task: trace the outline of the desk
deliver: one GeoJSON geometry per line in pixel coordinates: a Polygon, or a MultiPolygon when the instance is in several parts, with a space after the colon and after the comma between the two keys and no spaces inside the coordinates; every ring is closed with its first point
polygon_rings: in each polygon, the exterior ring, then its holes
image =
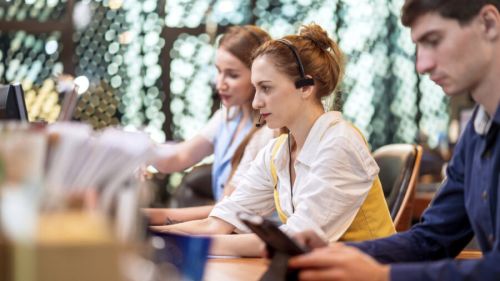
{"type": "MultiPolygon", "coordinates": [[[[212,259],[209,259],[205,271],[204,281],[258,281],[266,270],[269,263],[269,260],[258,258],[232,258],[228,259],[220,258],[216,258],[212,259]]],[[[477,259],[482,257],[481,252],[472,250],[464,250],[456,259],[477,259]]]]}
{"type": "Polygon", "coordinates": [[[483,256],[481,251],[477,250],[464,249],[464,250],[455,258],[460,260],[475,259],[479,259],[483,256]]]}
{"type": "Polygon", "coordinates": [[[265,259],[257,258],[232,258],[228,259],[220,258],[215,258],[213,259],[209,259],[205,270],[204,281],[234,281],[238,280],[245,281],[258,281],[260,278],[266,270],[269,262],[265,259]]]}

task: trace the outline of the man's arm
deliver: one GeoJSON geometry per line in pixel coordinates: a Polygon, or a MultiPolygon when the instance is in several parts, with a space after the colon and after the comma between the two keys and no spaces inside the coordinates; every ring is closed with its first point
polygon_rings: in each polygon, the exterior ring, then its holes
{"type": "Polygon", "coordinates": [[[484,255],[483,258],[476,260],[467,260],[463,261],[450,259],[425,263],[404,263],[391,265],[390,276],[391,281],[405,280],[410,281],[419,281],[423,280],[436,281],[446,280],[461,281],[469,280],[474,281],[495,281],[500,280],[500,253],[495,252],[491,252],[484,255]]]}
{"type": "Polygon", "coordinates": [[[298,278],[302,281],[326,280],[361,281],[373,280],[382,281],[467,281],[492,281],[500,279],[500,254],[496,252],[492,252],[485,255],[482,259],[461,261],[452,259],[444,259],[440,261],[436,261],[412,263],[400,263],[389,265],[383,265],[374,260],[369,256],[363,253],[358,249],[340,244],[336,244],[326,247],[317,249],[310,253],[290,259],[290,267],[301,269],[298,278]]]}
{"type": "MultiPolygon", "coordinates": [[[[447,176],[442,185],[428,209],[423,214],[422,221],[413,227],[409,231],[397,234],[390,237],[372,241],[350,244],[367,253],[382,263],[426,261],[456,257],[472,238],[473,233],[465,205],[464,182],[466,154],[465,150],[467,138],[462,138],[456,146],[454,155],[447,168],[447,176]]],[[[468,130],[472,129],[469,124],[468,130]]]]}
{"type": "MultiPolygon", "coordinates": [[[[469,242],[473,235],[468,215],[466,211],[464,193],[464,171],[465,155],[463,151],[464,143],[463,139],[456,147],[457,152],[453,158],[447,170],[447,178],[429,208],[424,214],[422,222],[415,226],[408,232],[396,234],[390,237],[376,240],[349,244],[359,249],[351,247],[343,247],[343,252],[336,251],[334,246],[328,246],[329,254],[340,258],[331,258],[328,263],[319,267],[314,265],[324,258],[326,250],[316,250],[309,254],[295,258],[290,262],[291,266],[302,269],[303,275],[309,276],[319,274],[334,273],[348,278],[343,280],[370,280],[374,278],[369,272],[374,272],[384,281],[389,277],[384,274],[388,267],[379,263],[395,263],[390,266],[390,280],[469,280],[489,280],[499,280],[499,265],[500,257],[496,254],[486,254],[482,260],[458,261],[453,259],[465,246],[469,242]],[[358,250],[361,250],[376,259],[378,263],[358,250]],[[347,260],[342,257],[350,255],[354,258],[347,260]],[[357,275],[358,279],[348,277],[357,275]],[[360,269],[372,268],[368,271],[360,269]]],[[[330,280],[336,280],[333,275],[329,275],[330,280]]],[[[309,277],[302,280],[317,280],[309,277]]]]}

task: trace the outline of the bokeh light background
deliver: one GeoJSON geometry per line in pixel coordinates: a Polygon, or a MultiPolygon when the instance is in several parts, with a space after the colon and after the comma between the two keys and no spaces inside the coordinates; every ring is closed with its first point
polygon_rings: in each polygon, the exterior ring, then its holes
{"type": "Polygon", "coordinates": [[[25,90],[30,119],[53,122],[59,113],[61,98],[53,81],[61,73],[87,77],[90,83],[88,90],[81,96],[73,118],[87,122],[98,128],[118,124],[131,129],[143,129],[159,142],[169,139],[179,140],[191,137],[203,126],[217,106],[213,99],[212,88],[215,72],[213,64],[215,38],[228,26],[253,23],[262,27],[274,37],[296,32],[302,23],[316,22],[324,27],[339,43],[348,58],[346,75],[342,87],[345,116],[361,129],[374,149],[385,144],[400,142],[414,143],[420,135],[426,135],[429,147],[434,148],[447,130],[449,119],[447,111],[448,101],[440,89],[427,78],[416,73],[414,64],[415,48],[410,39],[409,30],[400,24],[399,15],[403,0],[351,0],[347,1],[287,0],[90,0],[0,0],[0,83],[21,82],[25,90]]]}

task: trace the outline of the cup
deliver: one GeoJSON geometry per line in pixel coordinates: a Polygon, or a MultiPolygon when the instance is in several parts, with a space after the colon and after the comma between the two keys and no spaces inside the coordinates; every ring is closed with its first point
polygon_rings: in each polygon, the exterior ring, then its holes
{"type": "Polygon", "coordinates": [[[208,256],[211,241],[210,237],[184,235],[168,233],[162,233],[154,232],[152,233],[151,242],[154,249],[154,262],[157,264],[162,264],[167,263],[171,264],[177,269],[182,281],[201,281],[203,278],[204,271],[208,256]]]}

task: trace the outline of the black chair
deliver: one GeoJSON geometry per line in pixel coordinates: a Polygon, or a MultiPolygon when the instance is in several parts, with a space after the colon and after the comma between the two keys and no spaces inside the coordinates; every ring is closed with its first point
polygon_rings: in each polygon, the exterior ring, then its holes
{"type": "Polygon", "coordinates": [[[194,167],[191,171],[184,176],[181,183],[174,193],[169,204],[172,207],[190,207],[214,204],[214,203],[211,185],[211,164],[206,164],[194,167]]]}
{"type": "Polygon", "coordinates": [[[416,183],[420,167],[420,163],[422,155],[422,147],[418,145],[408,144],[392,144],[383,146],[376,150],[373,155],[380,169],[379,176],[392,219],[398,231],[406,230],[410,227],[416,183]]]}

